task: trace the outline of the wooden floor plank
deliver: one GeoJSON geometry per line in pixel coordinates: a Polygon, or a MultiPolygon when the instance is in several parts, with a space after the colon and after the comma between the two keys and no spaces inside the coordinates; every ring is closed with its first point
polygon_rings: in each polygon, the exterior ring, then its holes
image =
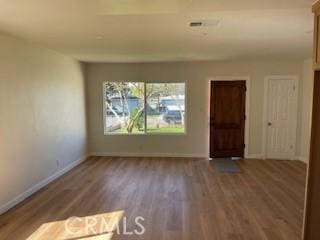
{"type": "Polygon", "coordinates": [[[305,165],[299,161],[253,160],[242,160],[238,162],[241,173],[220,173],[211,162],[203,159],[182,158],[112,157],[92,157],[60,178],[50,184],[6,213],[0,216],[0,239],[17,240],[23,239],[38,240],[62,239],[66,240],[77,239],[113,239],[148,240],[153,239],[164,240],[184,239],[189,240],[222,240],[226,239],[247,240],[300,240],[303,212],[306,169],[305,165]],[[105,232],[99,232],[105,235],[84,234],[79,238],[71,238],[64,230],[64,225],[69,218],[75,216],[84,217],[109,216],[124,212],[120,224],[121,234],[105,232]],[[139,215],[146,219],[142,222],[146,230],[144,235],[123,235],[123,227],[125,218],[129,232],[137,227],[135,220],[139,215]],[[47,233],[39,234],[42,230],[46,229],[47,233]]]}

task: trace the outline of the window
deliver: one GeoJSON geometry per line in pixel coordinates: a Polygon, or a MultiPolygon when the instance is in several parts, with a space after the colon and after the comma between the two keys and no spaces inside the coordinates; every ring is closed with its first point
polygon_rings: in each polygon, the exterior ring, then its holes
{"type": "Polygon", "coordinates": [[[140,134],[145,132],[144,99],[144,93],[145,87],[144,83],[138,82],[106,82],[104,90],[105,98],[105,133],[113,133],[126,134],[131,133],[140,134]]]}
{"type": "Polygon", "coordinates": [[[185,131],[184,123],[185,123],[185,83],[147,83],[146,86],[147,97],[146,95],[147,103],[146,128],[148,133],[184,133],[185,131]]]}
{"type": "Polygon", "coordinates": [[[133,82],[104,82],[104,120],[105,134],[178,134],[185,133],[185,83],[155,83],[133,82]]]}

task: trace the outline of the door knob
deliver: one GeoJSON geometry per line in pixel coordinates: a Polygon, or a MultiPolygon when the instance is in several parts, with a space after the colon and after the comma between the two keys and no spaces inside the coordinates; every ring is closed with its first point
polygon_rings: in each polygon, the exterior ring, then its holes
{"type": "Polygon", "coordinates": [[[270,122],[268,122],[268,126],[271,126],[273,124],[270,122]]]}

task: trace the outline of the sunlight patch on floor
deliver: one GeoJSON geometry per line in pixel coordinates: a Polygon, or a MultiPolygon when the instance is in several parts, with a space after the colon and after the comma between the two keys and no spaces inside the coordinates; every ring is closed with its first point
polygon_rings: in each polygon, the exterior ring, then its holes
{"type": "Polygon", "coordinates": [[[90,216],[80,217],[71,217],[65,220],[47,223],[40,226],[32,235],[27,238],[27,240],[75,240],[79,239],[84,240],[112,240],[113,232],[116,231],[119,226],[120,221],[124,214],[124,210],[90,216]]]}

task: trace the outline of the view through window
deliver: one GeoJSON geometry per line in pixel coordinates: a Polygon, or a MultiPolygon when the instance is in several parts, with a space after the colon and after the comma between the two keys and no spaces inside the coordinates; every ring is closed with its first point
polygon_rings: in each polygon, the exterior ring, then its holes
{"type": "Polygon", "coordinates": [[[185,83],[154,83],[132,82],[106,82],[104,85],[104,95],[105,134],[143,134],[147,133],[154,134],[160,133],[177,134],[185,132],[185,83]]]}

